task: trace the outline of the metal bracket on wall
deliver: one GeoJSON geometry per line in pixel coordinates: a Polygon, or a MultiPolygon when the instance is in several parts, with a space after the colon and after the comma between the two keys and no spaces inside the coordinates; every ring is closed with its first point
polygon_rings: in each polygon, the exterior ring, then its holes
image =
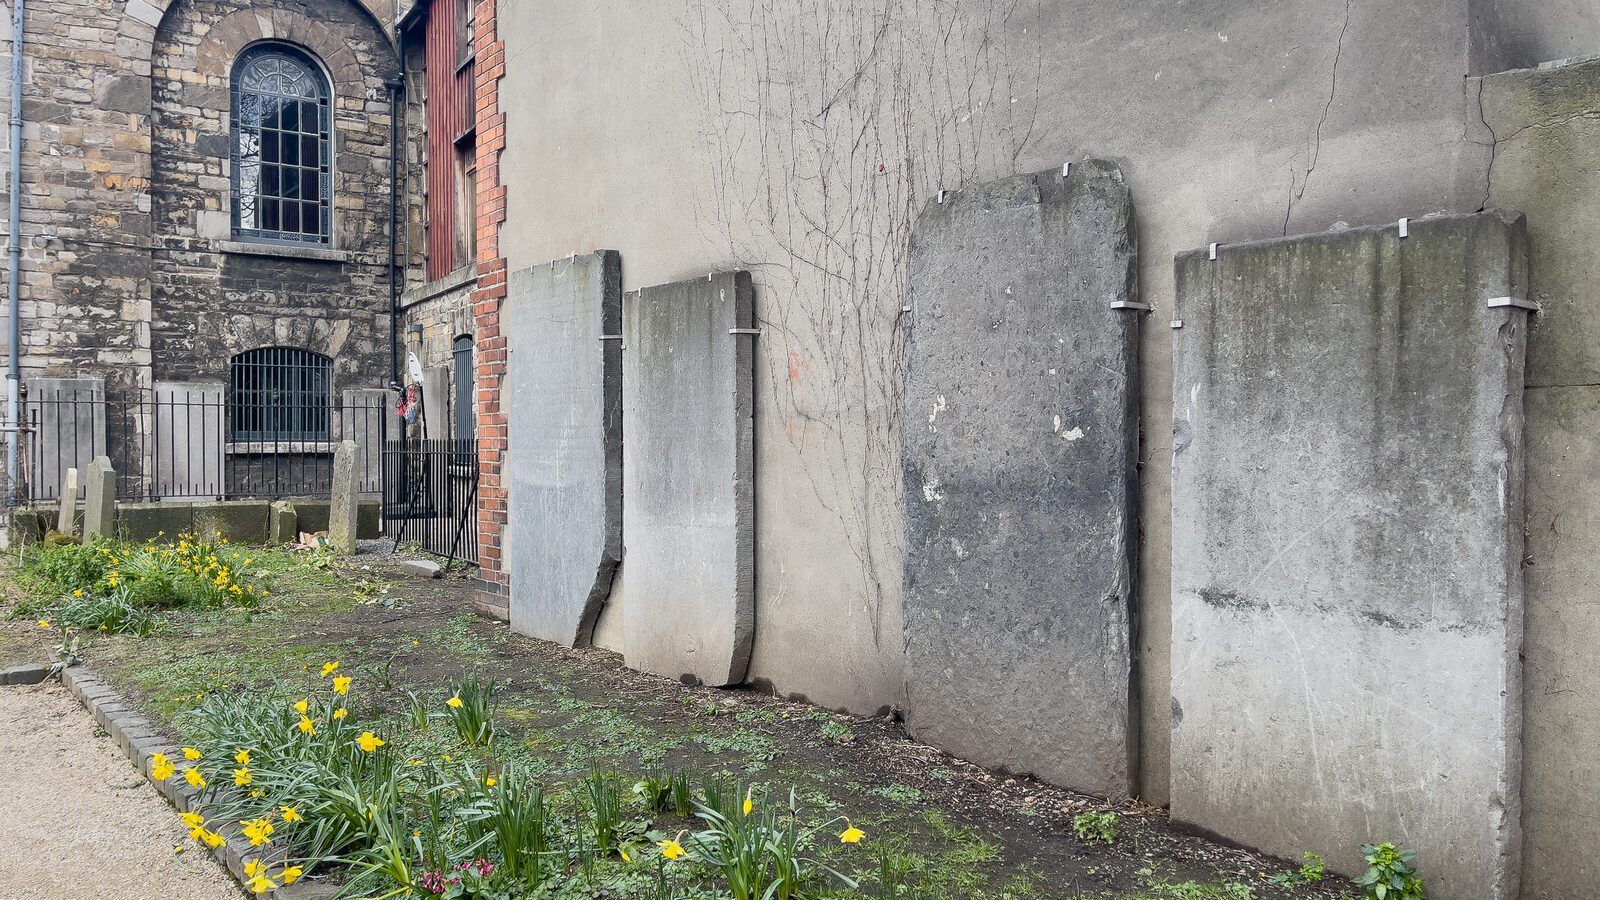
{"type": "Polygon", "coordinates": [[[621,342],[620,346],[623,350],[627,349],[624,335],[603,335],[598,336],[600,341],[606,341],[613,340],[621,342]]]}
{"type": "Polygon", "coordinates": [[[1170,323],[1170,327],[1173,329],[1181,329],[1183,326],[1183,321],[1180,319],[1173,319],[1170,323]]]}
{"type": "Polygon", "coordinates": [[[1488,308],[1510,307],[1519,308],[1536,312],[1541,310],[1540,304],[1532,300],[1506,296],[1491,298],[1487,301],[1488,308]]]}
{"type": "Polygon", "coordinates": [[[1218,257],[1218,252],[1219,244],[1213,241],[1209,246],[1209,259],[1215,261],[1218,257]]]}
{"type": "Polygon", "coordinates": [[[1127,301],[1119,300],[1111,302],[1110,307],[1113,309],[1125,309],[1149,312],[1152,308],[1150,304],[1133,301],[1127,301]]]}
{"type": "Polygon", "coordinates": [[[1069,178],[1071,162],[1070,161],[1063,164],[1061,176],[1064,179],[1069,178]]]}
{"type": "Polygon", "coordinates": [[[730,328],[727,332],[731,335],[736,335],[745,334],[759,336],[762,332],[762,328],[730,328]]]}
{"type": "Polygon", "coordinates": [[[1404,239],[1409,237],[1409,218],[1400,218],[1397,223],[1398,227],[1398,237],[1404,239]]]}

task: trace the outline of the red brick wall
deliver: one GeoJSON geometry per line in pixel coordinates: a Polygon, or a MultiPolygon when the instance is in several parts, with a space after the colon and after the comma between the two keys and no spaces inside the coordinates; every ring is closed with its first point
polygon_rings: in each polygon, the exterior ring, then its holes
{"type": "Polygon", "coordinates": [[[504,117],[498,109],[498,86],[504,74],[504,43],[497,38],[497,0],[479,0],[476,12],[476,139],[477,161],[476,236],[478,281],[472,296],[476,343],[476,373],[480,451],[479,516],[479,576],[477,606],[483,613],[508,616],[508,576],[502,562],[501,536],[507,519],[506,490],[500,474],[507,441],[507,419],[501,407],[501,383],[505,372],[506,350],[499,326],[500,307],[506,295],[506,263],[498,247],[499,229],[505,217],[505,191],[499,180],[499,158],[504,145],[504,117]]]}

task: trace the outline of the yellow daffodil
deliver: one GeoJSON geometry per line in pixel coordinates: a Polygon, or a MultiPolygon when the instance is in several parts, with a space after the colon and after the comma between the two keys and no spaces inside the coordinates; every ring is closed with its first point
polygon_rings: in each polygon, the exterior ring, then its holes
{"type": "Polygon", "coordinates": [[[264,876],[258,876],[249,880],[246,885],[251,892],[258,895],[267,893],[273,890],[277,885],[270,879],[264,876]]]}
{"type": "Polygon", "coordinates": [[[293,709],[304,716],[308,710],[308,699],[302,699],[293,704],[293,709]]]}
{"type": "Polygon", "coordinates": [[[190,828],[188,833],[191,839],[197,842],[201,842],[208,831],[203,826],[198,825],[190,828]]]}
{"type": "Polygon", "coordinates": [[[280,874],[281,881],[285,886],[293,883],[300,878],[303,873],[303,869],[298,866],[291,866],[284,869],[280,874]]]}
{"type": "Polygon", "coordinates": [[[459,695],[454,695],[446,701],[446,705],[451,708],[460,708],[464,705],[462,700],[459,697],[459,695]]]}
{"type": "Polygon", "coordinates": [[[743,814],[747,816],[750,815],[753,809],[753,800],[751,790],[747,788],[747,793],[744,799],[742,808],[743,814]]]}
{"type": "Polygon", "coordinates": [[[669,860],[675,860],[687,855],[687,852],[677,839],[669,839],[656,842],[661,849],[662,856],[669,860]]]}
{"type": "Polygon", "coordinates": [[[185,758],[190,761],[196,761],[200,759],[202,755],[198,749],[191,747],[185,747],[181,750],[185,758]]]}
{"type": "Polygon", "coordinates": [[[73,591],[73,596],[76,598],[83,598],[83,590],[80,588],[73,591]]]}
{"type": "Polygon", "coordinates": [[[243,835],[249,839],[251,846],[259,846],[270,842],[269,837],[275,830],[268,820],[261,818],[241,821],[243,835]]]}
{"type": "Polygon", "coordinates": [[[345,708],[337,708],[332,714],[332,720],[341,720],[347,717],[348,713],[345,708]]]}
{"type": "Polygon", "coordinates": [[[221,834],[210,830],[204,830],[201,835],[201,840],[211,848],[216,848],[221,846],[227,841],[221,834]]]}
{"type": "Polygon", "coordinates": [[[442,756],[442,760],[448,762],[453,760],[453,756],[449,754],[445,754],[442,756]]]}
{"type": "Polygon", "coordinates": [[[152,754],[150,774],[153,779],[159,781],[165,781],[173,776],[176,768],[163,753],[152,754]]]}
{"type": "Polygon", "coordinates": [[[238,764],[246,766],[250,763],[250,755],[247,749],[241,749],[234,755],[234,759],[238,764]]]}
{"type": "Polygon", "coordinates": [[[245,873],[247,878],[253,878],[266,872],[266,865],[258,859],[249,861],[245,864],[245,873]]]}
{"type": "Polygon", "coordinates": [[[304,733],[315,736],[315,728],[312,720],[302,715],[297,727],[304,733]]]}
{"type": "Polygon", "coordinates": [[[248,786],[252,783],[253,777],[248,767],[244,767],[235,770],[233,774],[233,783],[237,786],[248,786]]]}
{"type": "Polygon", "coordinates": [[[336,676],[333,680],[333,691],[341,696],[347,694],[352,678],[345,676],[336,676]]]}
{"type": "Polygon", "coordinates": [[[619,848],[619,854],[624,861],[631,863],[632,859],[626,848],[619,848]]]}
{"type": "Polygon", "coordinates": [[[321,668],[321,677],[327,677],[337,670],[340,664],[338,661],[325,662],[321,668]]]}
{"type": "Polygon", "coordinates": [[[51,627],[51,623],[46,619],[39,619],[37,623],[39,628],[47,629],[51,627]]]}
{"type": "Polygon", "coordinates": [[[408,759],[407,764],[409,766],[418,766],[422,765],[422,760],[418,759],[408,759]]]}
{"type": "Polygon", "coordinates": [[[847,827],[839,836],[842,843],[848,843],[852,844],[859,843],[866,836],[865,832],[851,824],[847,820],[847,827]]]}
{"type": "Polygon", "coordinates": [[[358,738],[356,742],[364,752],[370,753],[385,745],[386,742],[378,738],[369,731],[364,731],[358,738]]]}
{"type": "Polygon", "coordinates": [[[488,787],[494,787],[497,783],[495,778],[491,776],[485,778],[485,785],[488,787]]]}
{"type": "Polygon", "coordinates": [[[192,828],[198,826],[203,825],[204,821],[203,815],[195,812],[185,812],[179,816],[185,825],[192,828]]]}
{"type": "Polygon", "coordinates": [[[206,785],[206,781],[198,770],[193,767],[185,767],[184,776],[189,785],[196,788],[204,788],[206,785]]]}
{"type": "Polygon", "coordinates": [[[295,807],[283,806],[280,809],[282,818],[285,823],[291,823],[299,821],[303,818],[298,812],[295,807]]]}
{"type": "Polygon", "coordinates": [[[257,788],[251,791],[249,795],[252,799],[258,799],[264,796],[264,790],[257,788]]]}

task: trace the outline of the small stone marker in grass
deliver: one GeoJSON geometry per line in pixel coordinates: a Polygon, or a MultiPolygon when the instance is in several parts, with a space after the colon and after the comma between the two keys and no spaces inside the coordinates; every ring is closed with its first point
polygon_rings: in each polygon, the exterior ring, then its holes
{"type": "Polygon", "coordinates": [[[85,506],[83,524],[85,537],[92,536],[111,537],[114,532],[116,507],[115,495],[116,489],[116,473],[107,456],[97,456],[92,460],[87,469],[85,506]]]}
{"type": "Polygon", "coordinates": [[[77,504],[79,485],[79,473],[76,468],[70,467],[65,470],[60,493],[60,506],[56,530],[63,536],[70,537],[77,535],[77,504]]]}
{"type": "Polygon", "coordinates": [[[358,511],[357,484],[355,466],[358,455],[356,441],[346,440],[340,443],[334,454],[332,468],[332,493],[330,504],[328,536],[329,542],[339,553],[350,554],[355,552],[358,522],[358,511]]]}
{"type": "Polygon", "coordinates": [[[280,500],[272,503],[269,509],[268,532],[268,543],[275,546],[295,543],[298,535],[297,531],[298,519],[293,505],[287,501],[280,500]]]}

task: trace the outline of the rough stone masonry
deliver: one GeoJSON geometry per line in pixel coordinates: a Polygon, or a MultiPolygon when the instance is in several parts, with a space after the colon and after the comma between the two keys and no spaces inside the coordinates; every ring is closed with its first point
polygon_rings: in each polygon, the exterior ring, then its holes
{"type": "Polygon", "coordinates": [[[1136,303],[1136,245],[1129,192],[1115,164],[1091,159],[1061,171],[1011,177],[955,193],[927,207],[912,234],[909,296],[912,304],[903,432],[906,539],[904,599],[909,728],[919,737],[971,760],[1031,773],[1075,790],[1118,799],[1134,792],[1137,743],[1131,632],[1137,509],[1137,311],[1118,304],[1136,303]]]}
{"type": "Polygon", "coordinates": [[[1431,894],[1456,900],[1514,900],[1518,889],[1521,725],[1523,378],[1527,312],[1504,303],[1527,298],[1526,236],[1521,216],[1481,214],[1412,221],[1405,239],[1394,226],[1234,246],[1182,255],[1177,264],[1173,534],[1172,817],[1287,858],[1317,851],[1346,874],[1364,869],[1357,848],[1367,840],[1394,840],[1420,851],[1431,894]]]}

